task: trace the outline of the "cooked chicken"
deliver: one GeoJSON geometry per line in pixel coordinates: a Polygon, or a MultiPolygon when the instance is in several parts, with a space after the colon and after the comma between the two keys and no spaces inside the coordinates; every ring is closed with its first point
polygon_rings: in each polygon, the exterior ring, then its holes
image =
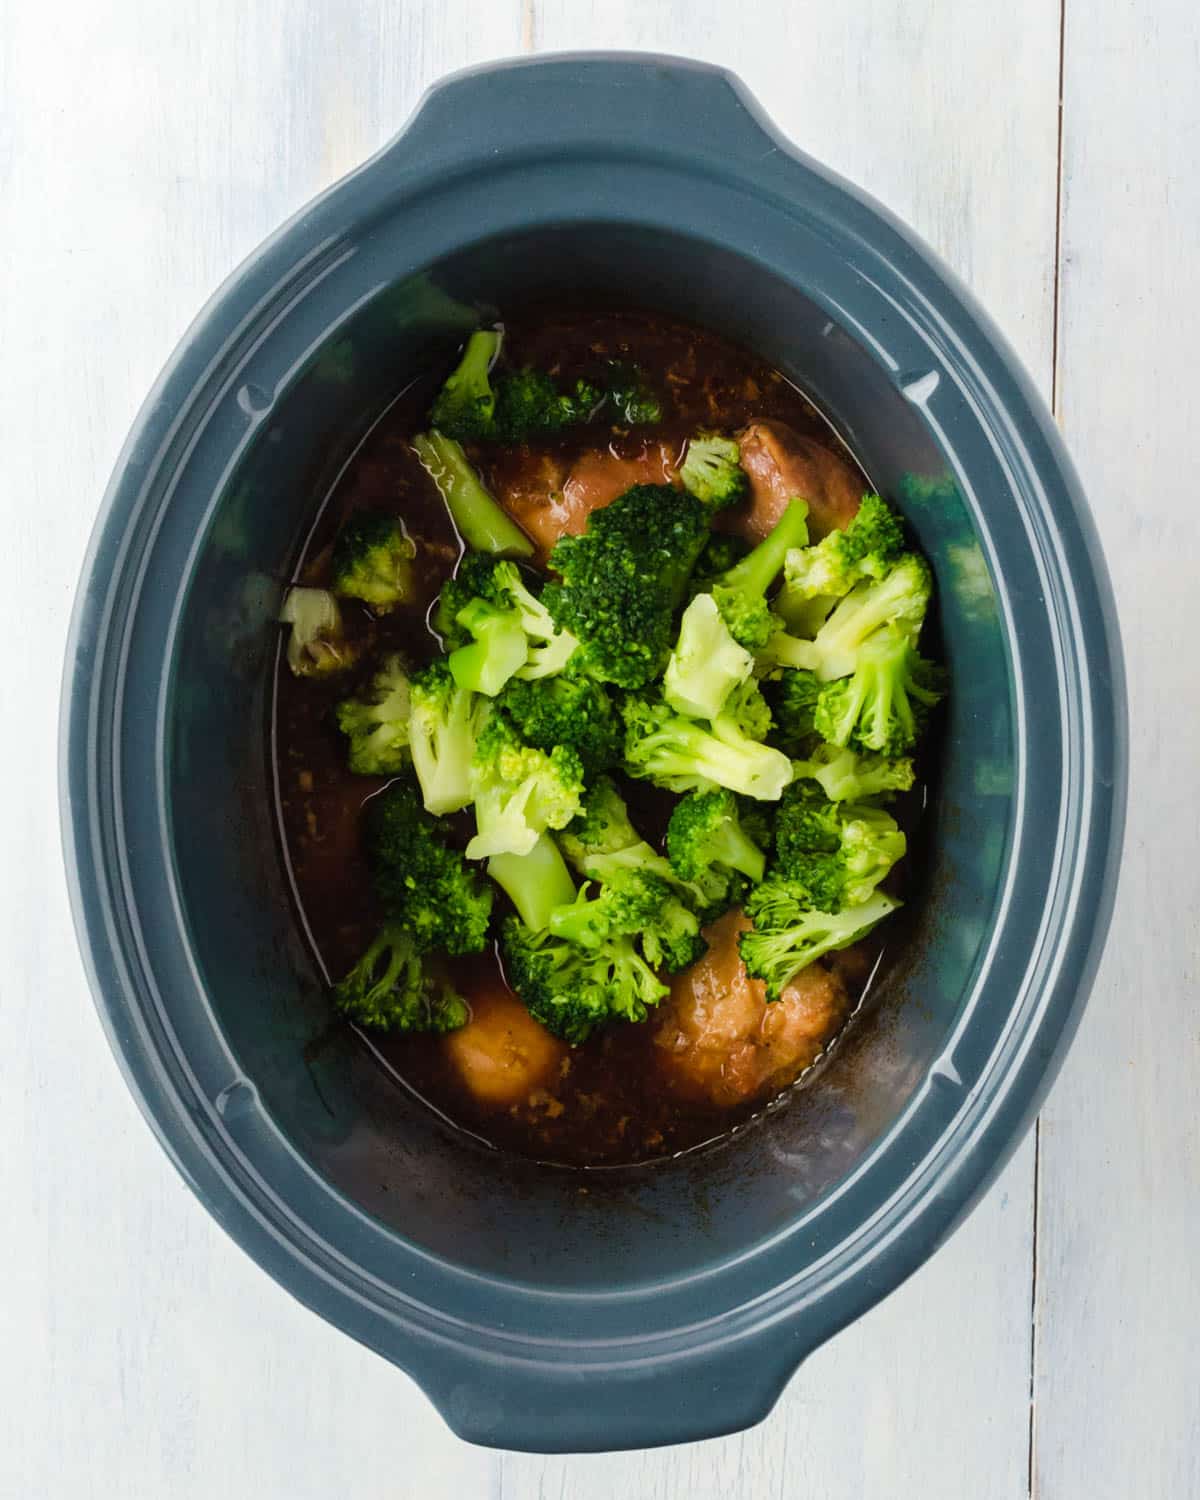
{"type": "Polygon", "coordinates": [[[660,1009],[654,1037],[669,1084],[682,1095],[725,1108],[778,1092],[815,1060],[845,1018],[851,1004],[842,978],[817,964],[799,973],[776,1003],[767,1003],[763,984],[747,975],[737,949],[737,935],[749,925],[742,912],[729,912],[708,928],[709,953],[675,979],[671,994],[660,1009]]]}
{"type": "Polygon", "coordinates": [[[751,478],[750,500],[720,515],[717,525],[738,532],[756,543],[772,529],[790,500],[798,496],[809,504],[809,529],[814,540],[847,524],[856,514],[864,487],[861,476],[832,450],[797,432],[783,422],[753,422],[738,434],[742,465],[751,478]]]}
{"type": "Polygon", "coordinates": [[[500,452],[492,464],[489,477],[496,497],[533,540],[543,562],[561,535],[583,533],[590,512],[605,505],[635,485],[671,483],[675,477],[675,454],[671,444],[644,441],[618,448],[590,450],[578,456],[568,468],[556,455],[520,447],[500,452]]]}
{"type": "Polygon", "coordinates": [[[445,1037],[446,1053],[465,1084],[481,1103],[504,1107],[526,1102],[531,1093],[553,1077],[568,1049],[535,1020],[520,1001],[496,982],[495,987],[471,991],[471,1018],[467,1025],[445,1037]]]}

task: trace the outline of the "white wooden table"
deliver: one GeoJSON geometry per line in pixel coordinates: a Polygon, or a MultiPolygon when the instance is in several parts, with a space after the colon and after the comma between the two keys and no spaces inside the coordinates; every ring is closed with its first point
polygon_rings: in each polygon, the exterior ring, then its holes
{"type": "Polygon", "coordinates": [[[1200,861],[1200,662],[1195,624],[1200,528],[1190,446],[1200,428],[1200,10],[1192,0],[526,0],[2,0],[0,10],[0,636],[4,641],[0,965],[5,1042],[0,1049],[0,1497],[24,1500],[242,1500],[452,1500],[501,1497],[871,1500],[1187,1500],[1200,1495],[1200,861]],[[498,55],[581,47],[651,48],[714,59],[737,69],[792,138],[905,216],[970,282],[1010,336],[1055,409],[1087,483],[1115,577],[1130,670],[1135,782],[1118,914],[1090,1011],[1038,1128],[952,1243],[890,1300],[810,1360],[762,1428],[728,1440],[645,1454],[546,1459],[473,1450],[451,1436],[410,1381],[303,1310],[232,1246],[176,1177],[125,1093],[93,1013],[71,933],[61,873],[55,792],[56,697],[69,601],[102,488],[139,402],[198,305],[265,233],[398,129],[426,84],[445,71],[498,55]]]}

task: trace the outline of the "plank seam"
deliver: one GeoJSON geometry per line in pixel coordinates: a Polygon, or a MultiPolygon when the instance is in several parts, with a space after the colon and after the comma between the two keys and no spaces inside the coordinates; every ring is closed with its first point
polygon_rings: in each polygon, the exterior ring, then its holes
{"type": "Polygon", "coordinates": [[[1060,420],[1060,364],[1059,360],[1060,328],[1060,304],[1063,202],[1064,111],[1066,0],[1060,0],[1059,13],[1058,76],[1055,223],[1053,265],[1051,388],[1051,409],[1056,419],[1060,420]]]}

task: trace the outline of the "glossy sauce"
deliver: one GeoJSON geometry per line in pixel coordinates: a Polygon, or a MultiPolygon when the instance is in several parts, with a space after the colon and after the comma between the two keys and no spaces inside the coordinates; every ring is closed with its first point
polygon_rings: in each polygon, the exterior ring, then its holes
{"type": "MultiPolygon", "coordinates": [[[[861,998],[879,951],[866,945],[812,967],[777,1005],[765,1006],[760,985],[746,977],[736,956],[737,913],[714,924],[710,954],[674,981],[670,998],[641,1026],[616,1025],[572,1049],[543,1031],[508,990],[495,952],[454,963],[454,980],[472,1007],[472,1023],[449,1038],[364,1036],[383,1065],[452,1123],[499,1147],[576,1166],[660,1158],[714,1139],[762,1108],[822,1054],[861,998]]],[[[471,455],[493,488],[546,554],[562,530],[583,530],[589,510],[635,483],[669,480],[688,436],[701,426],[730,431],[757,423],[747,447],[765,464],[753,503],[724,514],[721,522],[753,538],[769,528],[779,495],[798,486],[812,505],[816,532],[847,516],[866,484],[819,414],[783,377],[752,355],[706,332],[650,315],[565,312],[508,324],[506,350],[515,364],[532,363],[565,378],[591,372],[607,357],[636,362],[664,402],[664,422],[627,432],[595,423],[529,449],[478,448],[471,455]],[[786,440],[774,463],[796,466],[781,478],[767,463],[782,434],[786,440]]],[[[440,651],[426,612],[458,558],[459,544],[439,496],[408,444],[421,428],[435,379],[394,403],[364,440],[327,499],[305,548],[300,580],[317,586],[325,581],[330,544],[344,518],[359,507],[396,511],[417,543],[423,595],[415,605],[379,619],[351,601],[342,606],[348,634],[361,651],[359,667],[334,679],[294,679],[280,660],[272,730],[282,839],[306,930],[328,977],[341,978],[372,938],[381,920],[361,844],[361,807],[387,783],[349,774],[333,708],[369,680],[380,653],[399,649],[414,667],[440,651]]],[[[622,784],[636,825],[651,842],[660,841],[672,800],[642,782],[622,784]]],[[[465,843],[470,819],[451,820],[465,843]]]]}

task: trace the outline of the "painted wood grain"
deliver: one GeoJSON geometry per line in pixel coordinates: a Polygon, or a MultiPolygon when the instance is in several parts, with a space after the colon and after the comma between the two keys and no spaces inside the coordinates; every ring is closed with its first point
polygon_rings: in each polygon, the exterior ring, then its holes
{"type": "Polygon", "coordinates": [[[1200,177],[1197,173],[1200,17],[1195,5],[1066,0],[1059,413],[1100,526],[1118,598],[1129,677],[1132,779],[1128,829],[1117,912],[1099,980],[1072,1054],[1044,1113],[1038,1248],[1035,1493],[1044,1500],[1200,1496],[1200,1113],[1196,1101],[1200,1082],[1200,806],[1194,788],[1200,757],[1200,674],[1187,620],[1200,567],[1200,520],[1189,479],[1200,327],[1200,177]]]}

